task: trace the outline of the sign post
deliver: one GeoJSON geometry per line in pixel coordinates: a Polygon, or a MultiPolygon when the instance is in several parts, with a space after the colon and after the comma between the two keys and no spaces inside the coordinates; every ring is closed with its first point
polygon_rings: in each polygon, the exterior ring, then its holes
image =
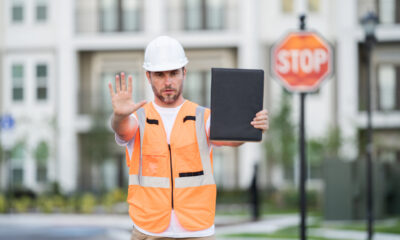
{"type": "Polygon", "coordinates": [[[291,32],[286,35],[274,45],[271,51],[271,72],[273,77],[279,80],[288,91],[300,93],[300,139],[299,143],[300,157],[300,179],[299,184],[300,200],[299,205],[301,217],[300,228],[300,239],[303,240],[307,239],[306,228],[307,201],[306,196],[307,163],[306,152],[305,129],[305,99],[307,92],[312,92],[317,90],[323,81],[332,74],[333,57],[332,48],[329,43],[316,32],[305,31],[305,15],[300,15],[300,32],[291,32]]]}

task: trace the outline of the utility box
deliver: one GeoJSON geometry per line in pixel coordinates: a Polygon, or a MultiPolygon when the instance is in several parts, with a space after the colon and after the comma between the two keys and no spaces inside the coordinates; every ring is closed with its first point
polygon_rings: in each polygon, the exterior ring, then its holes
{"type": "MultiPolygon", "coordinates": [[[[366,218],[367,204],[367,172],[365,159],[360,159],[356,161],[347,162],[336,159],[328,159],[324,161],[324,171],[323,175],[325,187],[324,190],[324,218],[327,220],[353,220],[366,218]]],[[[383,218],[400,212],[400,168],[399,163],[388,166],[384,163],[374,161],[372,165],[373,167],[373,190],[374,218],[377,219],[383,218]]]]}

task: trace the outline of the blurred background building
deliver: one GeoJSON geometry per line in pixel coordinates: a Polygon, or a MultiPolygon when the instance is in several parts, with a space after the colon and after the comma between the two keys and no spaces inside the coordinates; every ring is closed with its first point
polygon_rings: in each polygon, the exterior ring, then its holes
{"type": "Polygon", "coordinates": [[[291,135],[297,136],[296,124],[299,118],[299,96],[285,93],[281,85],[269,76],[269,55],[272,44],[289,30],[298,30],[298,13],[307,12],[307,28],[319,31],[335,48],[335,76],[326,81],[318,91],[308,95],[306,105],[307,138],[315,145],[309,149],[309,158],[316,159],[309,162],[309,188],[322,188],[322,161],[327,155],[321,153],[330,146],[333,152],[329,156],[352,161],[363,158],[366,126],[365,99],[365,58],[362,51],[364,35],[359,19],[368,11],[375,11],[379,16],[380,23],[377,30],[378,43],[373,51],[372,86],[373,87],[374,161],[400,162],[400,3],[395,0],[301,0],[247,0],[67,0],[1,0],[0,5],[0,114],[10,114],[15,120],[15,128],[2,131],[2,160],[0,164],[0,188],[23,187],[39,192],[44,191],[50,183],[57,182],[64,192],[110,189],[127,185],[127,172],[124,149],[115,144],[108,120],[112,111],[107,84],[121,70],[134,76],[134,100],[152,100],[152,92],[142,68],[144,52],[147,43],[156,36],[165,34],[176,38],[184,45],[189,61],[184,91],[185,98],[209,107],[210,97],[211,67],[244,68],[260,68],[265,70],[265,107],[269,110],[271,119],[283,112],[284,102],[289,107],[288,126],[271,120],[271,134],[266,134],[263,143],[247,143],[239,148],[219,148],[214,150],[214,168],[217,184],[224,189],[248,188],[251,180],[255,163],[261,163],[259,178],[262,186],[281,188],[297,180],[297,144],[291,139],[292,148],[285,150],[286,142],[272,133],[274,129],[289,129],[291,135]],[[289,159],[281,160],[286,153],[289,159]],[[277,148],[284,149],[277,155],[277,148]]]}

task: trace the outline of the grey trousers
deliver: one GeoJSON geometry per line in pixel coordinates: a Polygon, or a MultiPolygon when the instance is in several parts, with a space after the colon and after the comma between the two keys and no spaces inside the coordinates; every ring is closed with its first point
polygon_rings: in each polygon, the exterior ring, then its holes
{"type": "Polygon", "coordinates": [[[132,231],[131,240],[171,240],[175,239],[184,240],[215,240],[215,236],[202,237],[186,238],[169,238],[163,237],[151,236],[144,234],[139,231],[135,229],[132,231]]]}

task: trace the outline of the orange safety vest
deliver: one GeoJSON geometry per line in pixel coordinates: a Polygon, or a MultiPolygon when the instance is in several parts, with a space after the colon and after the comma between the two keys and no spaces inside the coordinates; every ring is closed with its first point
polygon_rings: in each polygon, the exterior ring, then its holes
{"type": "Polygon", "coordinates": [[[134,150],[131,157],[127,151],[127,160],[129,168],[129,185],[127,202],[129,203],[129,214],[135,224],[146,231],[157,233],[165,231],[170,224],[171,210],[174,209],[180,224],[186,229],[192,231],[204,230],[211,227],[214,223],[216,196],[216,187],[213,175],[212,162],[212,154],[209,150],[205,126],[206,121],[211,111],[189,101],[185,101],[178,113],[170,137],[170,144],[167,143],[167,139],[162,120],[160,116],[150,102],[135,112],[139,125],[135,138],[134,150]]]}

